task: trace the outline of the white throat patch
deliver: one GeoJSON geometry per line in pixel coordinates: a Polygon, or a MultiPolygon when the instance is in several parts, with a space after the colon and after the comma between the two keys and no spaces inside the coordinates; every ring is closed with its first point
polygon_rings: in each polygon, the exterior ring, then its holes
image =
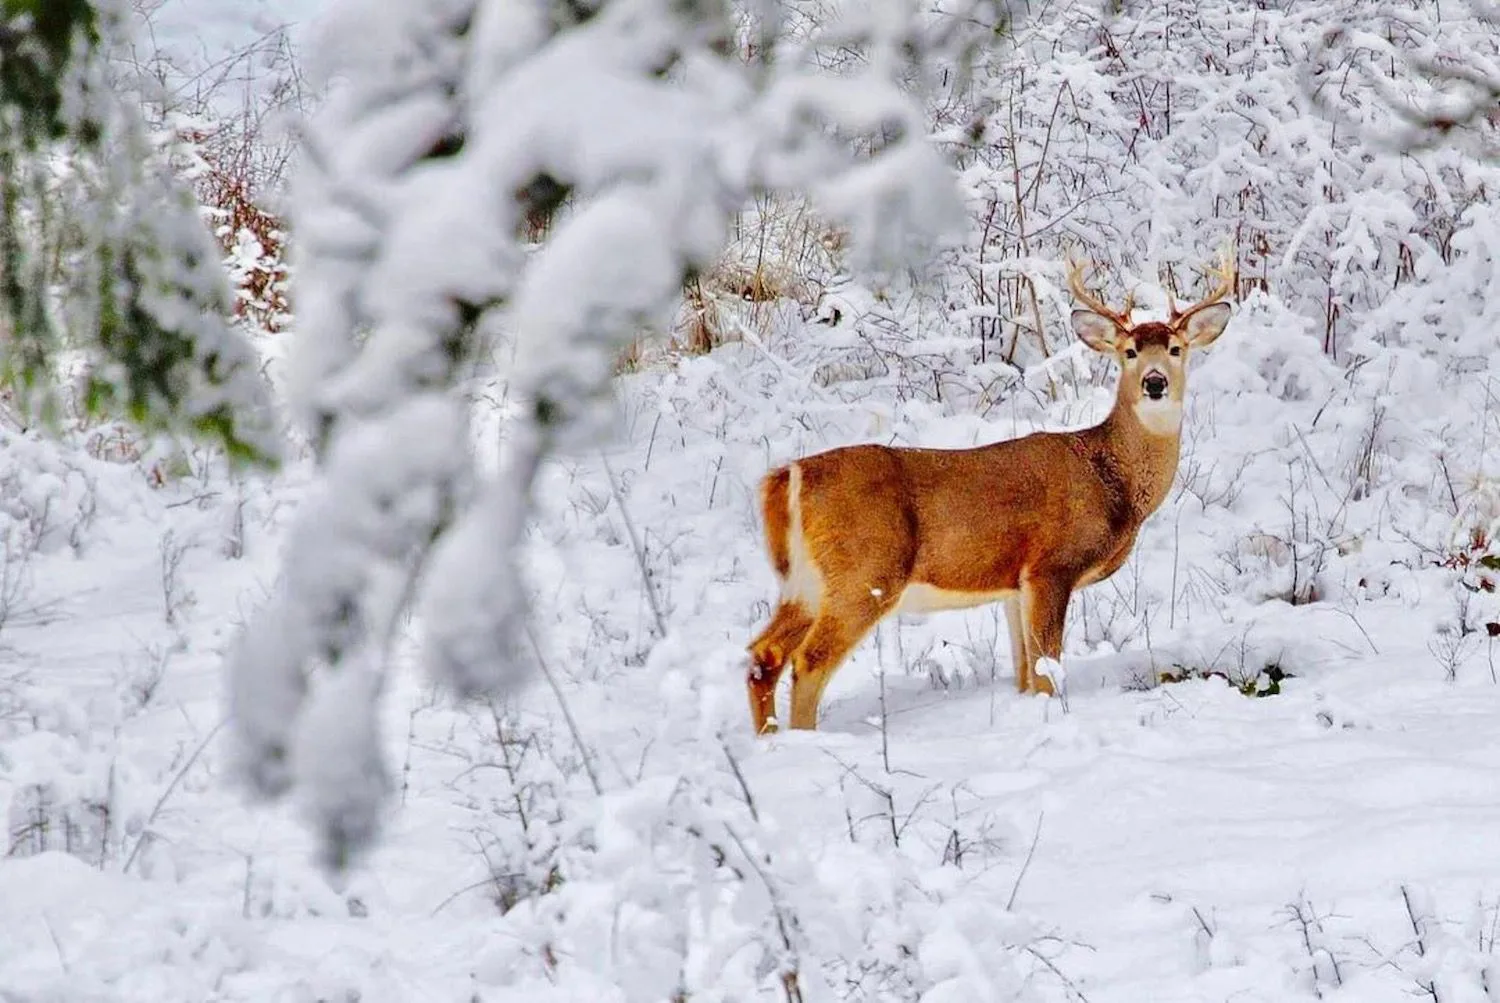
{"type": "Polygon", "coordinates": [[[1156,435],[1171,435],[1180,432],[1183,411],[1182,404],[1169,398],[1157,401],[1142,397],[1134,406],[1135,413],[1144,428],[1150,433],[1156,435]]]}

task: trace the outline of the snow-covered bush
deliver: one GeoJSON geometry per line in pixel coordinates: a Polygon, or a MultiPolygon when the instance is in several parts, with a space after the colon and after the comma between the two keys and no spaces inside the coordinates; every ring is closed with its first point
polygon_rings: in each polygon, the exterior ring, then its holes
{"type": "MultiPolygon", "coordinates": [[[[1001,878],[984,865],[1011,833],[991,831],[982,820],[944,819],[938,807],[926,805],[921,783],[870,767],[873,778],[850,779],[842,796],[860,823],[831,845],[812,840],[790,820],[762,805],[746,774],[745,758],[755,753],[747,736],[728,737],[724,686],[734,648],[712,640],[714,631],[694,627],[658,645],[641,670],[659,682],[650,695],[662,708],[659,724],[648,734],[610,736],[607,749],[576,728],[558,730],[556,715],[496,707],[471,713],[471,729],[443,731],[436,721],[414,726],[413,742],[442,756],[426,760],[427,780],[453,788],[466,820],[452,824],[473,845],[481,876],[441,905],[480,922],[486,909],[500,916],[473,968],[485,991],[551,992],[561,999],[612,993],[625,1000],[778,998],[969,999],[1016,992],[1042,963],[1066,952],[1039,923],[994,906],[1001,878]],[[628,765],[613,754],[631,749],[628,765]]],[[[556,698],[591,700],[586,689],[559,678],[556,698]]],[[[622,595],[609,612],[622,612],[622,595]]]]}

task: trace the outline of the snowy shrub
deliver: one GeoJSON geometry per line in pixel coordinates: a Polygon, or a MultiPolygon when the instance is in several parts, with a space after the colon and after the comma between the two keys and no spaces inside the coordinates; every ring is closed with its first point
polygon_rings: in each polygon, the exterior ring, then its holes
{"type": "Polygon", "coordinates": [[[0,531],[15,550],[34,549],[49,553],[63,546],[80,547],[97,512],[98,500],[96,480],[70,452],[35,436],[0,430],[0,531]]]}
{"type": "Polygon", "coordinates": [[[37,580],[34,566],[40,558],[60,552],[86,555],[101,503],[98,480],[83,461],[51,440],[0,426],[0,640],[8,629],[48,622],[60,600],[37,580]]]}
{"type": "Polygon", "coordinates": [[[140,853],[148,811],[139,801],[143,788],[133,764],[120,753],[119,724],[142,705],[116,705],[106,696],[83,701],[32,676],[14,676],[7,682],[0,677],[0,791],[9,790],[9,799],[0,798],[6,821],[4,856],[23,857],[55,851],[70,854],[95,867],[117,866],[140,853]]]}
{"type": "Polygon", "coordinates": [[[231,284],[236,292],[236,313],[251,331],[272,334],[282,331],[290,322],[290,312],[287,300],[288,268],[282,257],[282,242],[285,236],[278,230],[271,230],[264,239],[248,226],[233,231],[226,226],[220,228],[219,237],[229,243],[226,264],[231,284]],[[267,240],[274,241],[268,248],[267,240]]]}
{"type": "Polygon", "coordinates": [[[1489,209],[1496,162],[1462,139],[1495,140],[1496,34],[1482,5],[1422,3],[1359,9],[1332,1],[1291,10],[1231,2],[1100,5],[1079,0],[1050,6],[999,48],[943,113],[959,119],[976,114],[987,141],[968,147],[963,175],[972,219],[969,237],[947,276],[947,295],[953,318],[969,325],[977,356],[992,342],[1007,360],[1027,361],[1053,352],[1045,312],[1061,287],[1054,262],[1072,250],[1105,261],[1128,281],[1185,288],[1192,267],[1228,239],[1237,255],[1242,292],[1262,288],[1311,320],[1323,351],[1345,362],[1376,331],[1404,321],[1413,295],[1482,300],[1482,283],[1446,269],[1473,240],[1464,236],[1489,209]],[[1451,141],[1419,142],[1412,133],[1414,99],[1434,123],[1441,109],[1454,115],[1451,141]],[[1476,47],[1473,64],[1461,69],[1441,54],[1476,47]]]}
{"type": "MultiPolygon", "coordinates": [[[[456,777],[486,876],[458,894],[488,900],[503,916],[474,967],[480,986],[496,990],[556,992],[559,999],[610,991],[625,1000],[778,998],[965,999],[1016,992],[1043,957],[1060,952],[1036,922],[994,907],[995,886],[975,860],[986,852],[964,832],[938,821],[909,783],[898,791],[901,836],[893,844],[882,821],[829,846],[810,844],[797,826],[766,813],[745,776],[746,742],[722,737],[725,710],[715,673],[726,669],[734,650],[715,645],[709,657],[714,672],[700,671],[699,641],[661,643],[647,665],[666,713],[627,775],[576,731],[561,737],[540,717],[505,711],[472,715],[473,734],[447,737],[444,757],[464,763],[456,777]]],[[[867,788],[851,782],[852,804],[867,788]]]]}
{"type": "Polygon", "coordinates": [[[114,797],[112,771],[90,768],[73,743],[61,735],[39,730],[26,742],[10,742],[7,753],[29,764],[52,764],[46,777],[7,776],[14,792],[8,809],[6,855],[26,856],[61,850],[101,867],[117,850],[122,833],[111,816],[114,797]],[[32,748],[39,743],[47,748],[32,748]]]}

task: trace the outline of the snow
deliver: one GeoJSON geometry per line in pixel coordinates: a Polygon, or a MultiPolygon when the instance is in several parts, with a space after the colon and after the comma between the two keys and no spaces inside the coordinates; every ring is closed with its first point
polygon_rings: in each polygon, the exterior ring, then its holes
{"type": "MultiPolygon", "coordinates": [[[[907,660],[928,644],[996,650],[997,680],[949,658],[946,689],[896,664],[878,681],[876,644],[864,645],[831,686],[820,732],[749,739],[740,654],[773,591],[751,508],[767,436],[776,458],[843,438],[837,423],[818,434],[731,388],[761,379],[801,394],[796,332],[768,341],[775,363],[747,344],[621,385],[622,432],[609,454],[671,627],[654,645],[630,539],[598,458],[548,463],[540,473],[544,514],[527,543],[528,575],[543,598],[543,649],[602,785],[594,795],[551,689],[539,685],[507,711],[530,787],[508,785],[488,712],[451,706],[409,665],[389,679],[378,740],[398,792],[381,846],[336,889],[319,872],[297,813],[247,804],[227,781],[218,656],[236,619],[267,587],[308,471],[248,494],[246,557],[229,561],[216,546],[231,498],[189,482],[153,492],[130,470],[26,439],[16,462],[75,465],[109,500],[83,538],[86,562],[66,547],[34,556],[31,573],[66,602],[48,621],[5,627],[4,683],[0,717],[0,804],[16,806],[29,783],[113,806],[102,858],[22,848],[0,864],[0,996],[14,1000],[409,999],[660,999],[684,978],[715,999],[765,979],[761,918],[781,900],[802,924],[792,947],[812,988],[811,958],[843,961],[856,998],[909,998],[895,972],[931,999],[1302,1000],[1404,1001],[1420,980],[1435,979],[1444,998],[1477,1000],[1495,971],[1488,938],[1500,897],[1493,867],[1500,701],[1481,647],[1470,649],[1450,681],[1427,645],[1452,599],[1449,571],[1398,566],[1369,597],[1298,606],[1226,597],[1183,601],[1176,627],[1114,645],[1081,643],[1089,618],[1075,608],[1066,660],[1067,702],[1015,695],[991,611],[948,614],[900,625],[907,660]],[[560,838],[571,878],[565,888],[499,916],[491,872],[521,873],[560,838]],[[681,855],[680,825],[768,856],[767,885],[721,883],[710,860],[681,855]],[[1153,664],[1221,664],[1230,678],[1276,660],[1290,673],[1276,696],[1248,697],[1217,676],[1142,689],[1153,664]],[[189,545],[181,585],[196,601],[169,627],[163,615],[160,549],[167,530],[189,545]],[[161,680],[143,706],[121,701],[121,661],[141,665],[163,651],[161,680]],[[742,769],[760,821],[712,778],[726,748],[742,769]],[[508,802],[516,792],[558,825],[521,842],[508,802]],[[1432,946],[1419,959],[1404,889],[1432,946]]],[[[1231,466],[1244,453],[1253,470],[1234,509],[1200,510],[1184,492],[1150,525],[1126,577],[1144,575],[1147,596],[1169,584],[1172,535],[1185,570],[1215,566],[1214,549],[1249,526],[1275,524],[1276,485],[1252,473],[1267,430],[1254,394],[1237,406],[1223,386],[1234,378],[1277,386],[1279,365],[1265,363],[1277,316],[1249,308],[1198,366],[1191,391],[1197,415],[1216,391],[1216,429],[1194,447],[1231,466]]],[[[322,742],[340,742],[372,676],[352,666],[320,683],[294,749],[326,798],[374,779],[322,742]]],[[[925,418],[930,442],[968,435],[969,423],[925,418]]],[[[1319,403],[1285,401],[1280,425],[1319,403]]],[[[1004,419],[973,429],[987,438],[1010,434],[1004,419]]],[[[1108,582],[1092,590],[1095,615],[1114,592],[1108,582]]]]}
{"type": "MultiPolygon", "coordinates": [[[[0,416],[0,806],[9,838],[0,865],[0,1003],[55,1001],[781,1000],[793,972],[807,1001],[1386,1001],[1499,999],[1500,695],[1483,562],[1444,568],[1500,519],[1492,460],[1494,203],[1454,200],[1454,262],[1418,247],[1418,281],[1358,315],[1336,362],[1323,353],[1318,284],[1241,299],[1223,338],[1193,360],[1178,484],[1119,573],[1074,600],[1062,662],[1040,665],[1066,700],[1015,693],[1003,613],[994,607],[884,623],[831,683],[818,732],[750,736],[744,646],[769,615],[776,588],[760,537],[755,485],[770,465],[849,441],[958,447],[1098,420],[1110,402],[1104,367],[1076,343],[984,372],[938,310],[900,306],[853,281],[834,291],[843,320],[777,305],[740,305],[741,341],[614,379],[603,448],[546,457],[505,380],[484,371],[455,394],[435,391],[425,328],[446,292],[498,289],[519,259],[462,223],[493,201],[447,194],[414,216],[365,301],[388,315],[363,343],[308,338],[295,396],[311,411],[329,402],[356,417],[316,463],[297,455],[276,481],[239,481],[198,454],[161,476],[162,447],[101,426],[50,442],[0,416]],[[460,517],[422,569],[422,599],[407,617],[393,566],[456,501],[460,517]],[[370,851],[335,881],[322,870],[307,816],[370,851]],[[335,639],[350,650],[335,672],[303,671],[351,593],[366,599],[335,639]],[[466,245],[438,274],[443,236],[466,245]],[[295,768],[300,804],[255,800],[288,791],[295,768]]],[[[645,199],[630,180],[569,218],[511,289],[520,383],[574,378],[569,355],[600,320],[625,327],[667,301],[682,259],[717,241],[711,221],[670,215],[709,198],[645,199]]],[[[1163,193],[1244,183],[1242,152],[1178,169],[1158,158],[1196,133],[1183,127],[1146,156],[1149,214],[1125,199],[1078,210],[1182,256],[1205,204],[1173,205],[1163,193]]],[[[892,157],[839,177],[827,205],[863,214],[879,251],[890,224],[938,233],[952,221],[942,199],[873,202],[936,165],[914,135],[892,157]]],[[[657,142],[720,153],[736,138],[673,127],[633,136],[624,121],[543,153],[611,185],[657,142]]],[[[1318,260],[1357,277],[1404,227],[1405,200],[1354,193],[1337,210],[1353,237],[1318,260]]],[[[298,303],[297,325],[340,329],[355,281],[331,255],[309,274],[328,287],[298,303]]],[[[1068,335],[1059,261],[976,262],[975,276],[1034,275],[1048,331],[1068,335]]],[[[513,4],[490,4],[474,30],[501,56],[536,29],[513,4]]],[[[339,249],[373,245],[373,221],[341,204],[321,219],[339,249]]],[[[1289,113],[1284,154],[1317,130],[1289,113]]],[[[455,175],[437,167],[412,190],[447,190],[455,175]]],[[[1293,240],[1300,202],[1269,222],[1293,240]]],[[[360,195],[400,209],[392,188],[373,185],[360,195]]],[[[1098,81],[1062,60],[1084,98],[1098,81]]],[[[878,120],[883,91],[850,118],[878,120]]],[[[568,111],[594,120],[614,104],[568,111]]]]}

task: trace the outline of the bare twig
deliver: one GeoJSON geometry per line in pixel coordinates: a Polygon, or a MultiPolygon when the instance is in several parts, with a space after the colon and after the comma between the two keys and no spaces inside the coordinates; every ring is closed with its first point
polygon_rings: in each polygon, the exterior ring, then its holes
{"type": "Polygon", "coordinates": [[[580,730],[557,680],[543,655],[534,633],[528,624],[526,634],[539,668],[556,698],[565,721],[580,755],[584,769],[596,794],[602,795],[604,791],[603,786],[593,764],[590,748],[584,741],[580,730]]]}
{"type": "Polygon", "coordinates": [[[1045,967],[1061,982],[1068,993],[1082,1003],[1088,1003],[1088,998],[1069,977],[1058,968],[1054,962],[1039,951],[1032,945],[1027,945],[1025,949],[1026,953],[1038,960],[1045,967]]]}
{"type": "Polygon", "coordinates": [[[1032,862],[1039,840],[1040,834],[1045,816],[1045,812],[1041,812],[1038,816],[1033,836],[1022,864],[1014,882],[1006,903],[1006,911],[1012,911],[1022,883],[1032,862]]]}
{"type": "Polygon", "coordinates": [[[741,790],[745,804],[753,820],[760,822],[759,813],[756,803],[737,758],[733,754],[726,743],[721,742],[721,746],[732,772],[741,790]]]}
{"type": "Polygon", "coordinates": [[[725,824],[724,829],[739,850],[743,858],[761,881],[771,901],[773,914],[785,959],[780,968],[779,976],[787,1003],[804,1003],[800,983],[800,962],[793,934],[798,928],[796,917],[785,904],[779,888],[732,826],[725,824]]]}
{"type": "Polygon", "coordinates": [[[227,719],[216,724],[193,751],[174,775],[153,806],[146,819],[141,832],[122,866],[122,872],[127,874],[147,840],[152,836],[152,825],[171,796],[186,775],[219,732],[227,723],[227,719]]]}
{"type": "MultiPolygon", "coordinates": [[[[1418,957],[1425,957],[1427,953],[1427,921],[1425,917],[1419,917],[1415,908],[1410,891],[1404,883],[1400,889],[1406,912],[1416,939],[1415,948],[1418,957]]],[[[1442,1003],[1434,980],[1417,980],[1417,984],[1431,999],[1435,1003],[1442,1003]]]]}
{"type": "Polygon", "coordinates": [[[630,539],[641,577],[646,597],[653,616],[656,630],[659,637],[665,637],[667,632],[666,621],[646,559],[645,553],[632,518],[626,505],[613,469],[602,449],[599,454],[609,481],[610,487],[630,539]]]}

